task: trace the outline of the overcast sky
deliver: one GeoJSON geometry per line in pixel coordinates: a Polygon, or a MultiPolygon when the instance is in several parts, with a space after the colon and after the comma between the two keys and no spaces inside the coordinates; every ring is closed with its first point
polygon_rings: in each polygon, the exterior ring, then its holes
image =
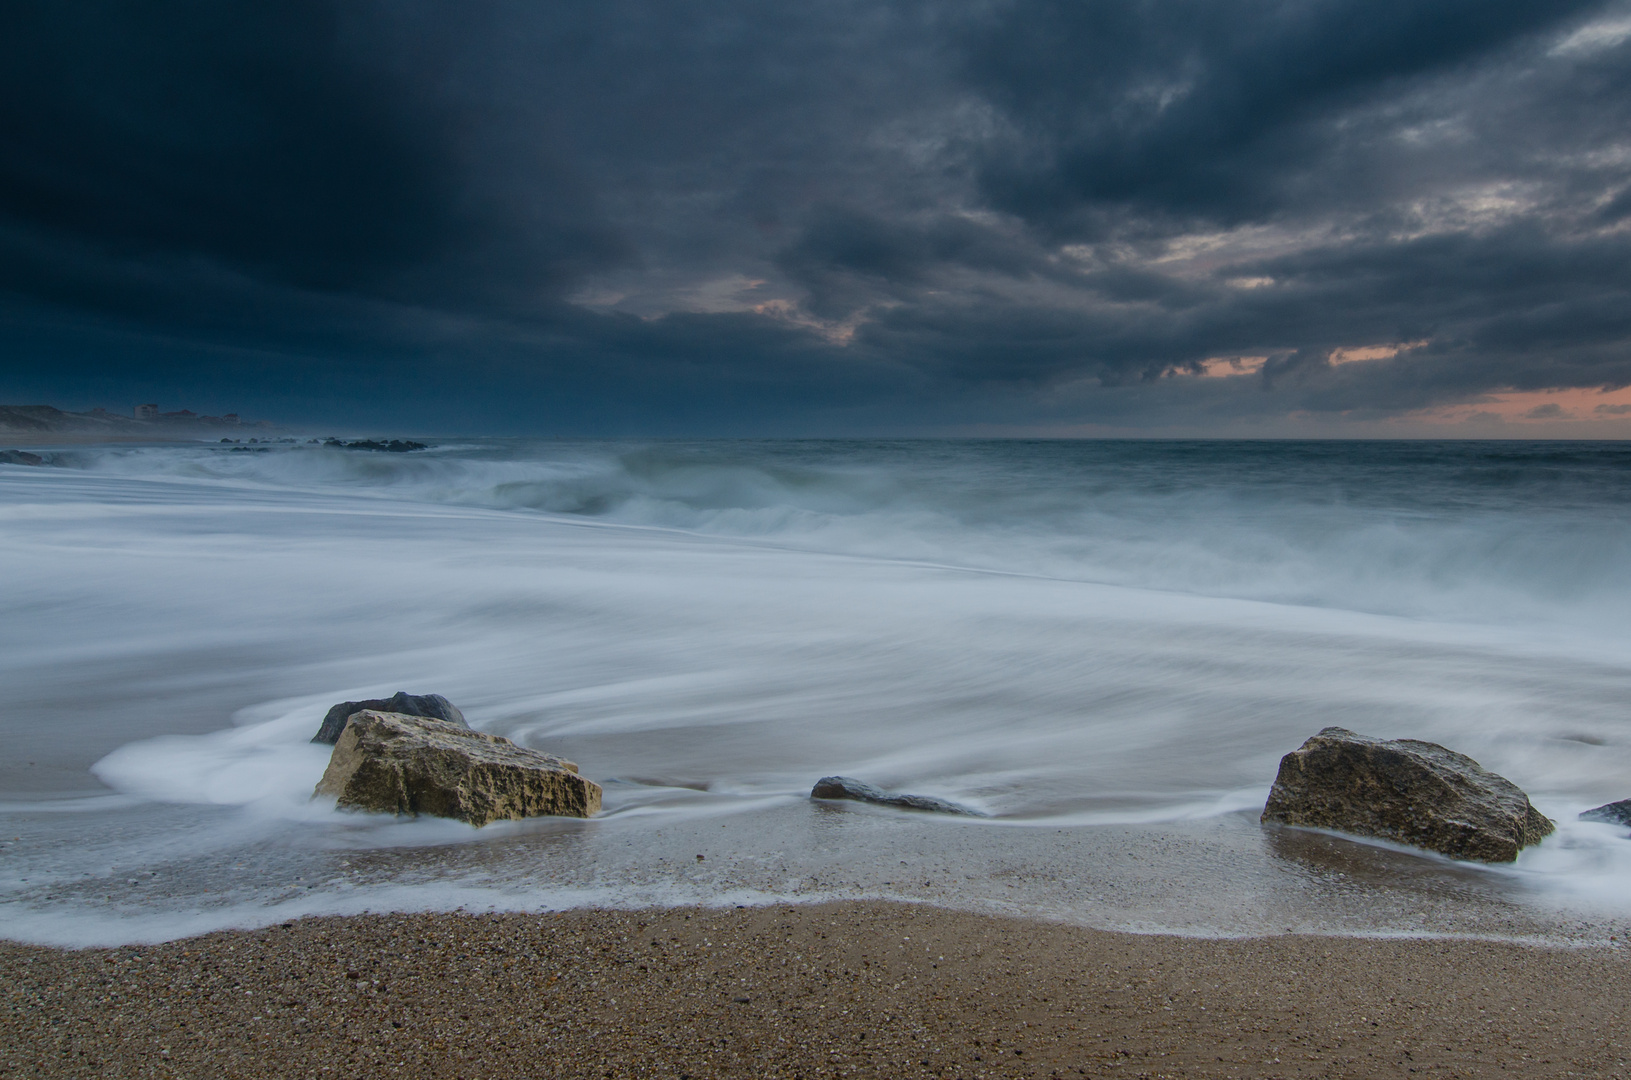
{"type": "Polygon", "coordinates": [[[975,2],[604,0],[586,3],[14,0],[0,7],[0,402],[126,409],[137,401],[371,430],[577,435],[976,434],[1631,435],[1631,4],[1556,0],[979,0],[975,2]]]}

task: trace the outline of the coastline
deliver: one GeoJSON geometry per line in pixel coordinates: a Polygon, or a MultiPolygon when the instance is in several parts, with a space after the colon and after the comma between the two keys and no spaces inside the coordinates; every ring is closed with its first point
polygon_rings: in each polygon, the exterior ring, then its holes
{"type": "Polygon", "coordinates": [[[883,901],[727,909],[581,910],[542,914],[388,914],[309,918],[260,930],[223,932],[156,945],[70,951],[0,942],[0,970],[8,986],[0,1074],[72,1076],[593,1076],[628,1077],[1034,1076],[1309,1077],[1370,1075],[1624,1077],[1624,1020],[1631,956],[1624,944],[1563,949],[1492,941],[1305,936],[1211,939],[1127,934],[883,901]]]}
{"type": "Polygon", "coordinates": [[[138,445],[217,445],[223,437],[271,439],[291,436],[295,433],[279,429],[250,428],[241,430],[223,428],[219,430],[198,431],[176,430],[145,432],[87,432],[0,430],[0,448],[33,448],[138,445]]]}

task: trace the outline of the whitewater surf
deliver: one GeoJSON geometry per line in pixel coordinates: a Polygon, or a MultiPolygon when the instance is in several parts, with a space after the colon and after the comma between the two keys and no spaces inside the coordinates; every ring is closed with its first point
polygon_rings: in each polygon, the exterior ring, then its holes
{"type": "Polygon", "coordinates": [[[0,933],[61,945],[149,940],[318,912],[749,903],[870,896],[1043,916],[1097,927],[1223,935],[1286,931],[1604,939],[1631,921],[1631,843],[1613,826],[1576,822],[1579,809],[1631,795],[1631,450],[1614,444],[846,441],[646,443],[468,440],[395,455],[297,442],[247,454],[222,445],[43,448],[46,466],[0,465],[0,672],[5,688],[0,933]],[[344,814],[310,797],[329,750],[307,742],[330,704],[404,690],[448,695],[474,726],[571,759],[605,787],[605,813],[589,822],[542,820],[489,826],[344,814]],[[1509,867],[1486,868],[1256,821],[1280,755],[1326,724],[1445,743],[1517,782],[1562,829],[1509,867]],[[814,779],[835,773],[955,801],[990,815],[956,819],[808,800],[814,779]]]}

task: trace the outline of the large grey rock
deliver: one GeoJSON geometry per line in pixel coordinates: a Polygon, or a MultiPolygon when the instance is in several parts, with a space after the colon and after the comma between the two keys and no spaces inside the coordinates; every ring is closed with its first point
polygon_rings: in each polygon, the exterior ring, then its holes
{"type": "Polygon", "coordinates": [[[1487,771],[1470,758],[1432,743],[1415,740],[1378,740],[1329,726],[1283,758],[1261,821],[1324,828],[1385,839],[1436,851],[1455,858],[1488,862],[1511,862],[1522,848],[1538,843],[1555,830],[1555,824],[1535,810],[1522,790],[1504,778],[1487,771]]]}
{"type": "Polygon", "coordinates": [[[342,702],[331,707],[311,742],[335,744],[343,731],[350,716],[364,709],[425,717],[468,726],[460,710],[440,694],[414,695],[399,691],[390,698],[342,702]]]}
{"type": "Polygon", "coordinates": [[[1601,806],[1579,813],[1578,820],[1631,826],[1631,798],[1601,806]]]}
{"type": "Polygon", "coordinates": [[[451,722],[364,709],[351,715],[313,796],[335,796],[340,807],[401,814],[424,814],[461,819],[479,827],[492,821],[546,815],[588,817],[600,810],[602,794],[600,786],[578,775],[575,764],[451,722]]]}
{"type": "Polygon", "coordinates": [[[975,816],[987,816],[968,807],[933,797],[888,792],[856,779],[840,776],[828,776],[818,781],[812,790],[811,797],[817,799],[852,800],[899,808],[975,816]]]}

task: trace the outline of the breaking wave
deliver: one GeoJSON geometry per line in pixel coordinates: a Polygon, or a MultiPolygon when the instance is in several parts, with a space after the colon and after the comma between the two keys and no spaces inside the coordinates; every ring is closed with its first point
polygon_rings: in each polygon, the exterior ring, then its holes
{"type": "Polygon", "coordinates": [[[598,443],[496,440],[445,444],[416,454],[379,454],[305,445],[273,445],[262,454],[198,447],[78,451],[59,455],[59,463],[96,472],[193,480],[199,483],[519,511],[736,538],[818,551],[932,563],[1161,590],[1425,617],[1552,620],[1603,629],[1631,627],[1631,451],[1612,444],[1427,443],[803,442],[598,443]]]}

